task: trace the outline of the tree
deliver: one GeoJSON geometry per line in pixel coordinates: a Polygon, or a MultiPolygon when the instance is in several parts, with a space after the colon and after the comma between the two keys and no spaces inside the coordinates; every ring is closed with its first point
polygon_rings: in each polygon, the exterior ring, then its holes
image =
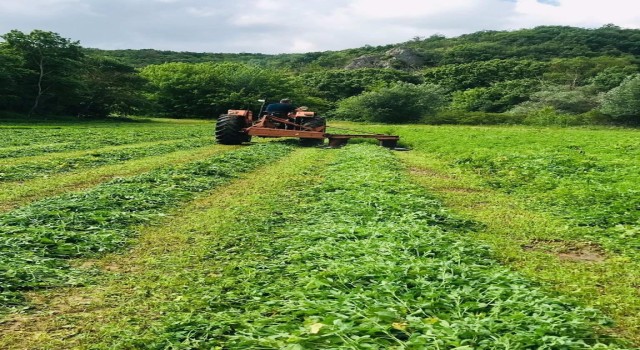
{"type": "Polygon", "coordinates": [[[83,55],[79,43],[61,37],[56,33],[37,30],[25,34],[17,30],[13,30],[2,36],[8,49],[21,58],[28,73],[24,82],[26,90],[30,91],[27,96],[31,101],[28,111],[30,115],[38,111],[46,100],[56,100],[55,107],[52,103],[45,112],[60,112],[65,110],[68,105],[77,102],[77,91],[80,84],[78,73],[83,55]]]}
{"type": "Polygon", "coordinates": [[[358,95],[367,90],[372,90],[378,87],[401,81],[417,84],[421,82],[421,78],[414,74],[392,69],[374,68],[349,69],[329,70],[304,74],[300,76],[303,84],[313,89],[317,90],[321,97],[333,102],[352,96],[358,95]]]}
{"type": "Polygon", "coordinates": [[[567,59],[555,59],[551,61],[547,70],[544,75],[545,80],[558,85],[566,85],[572,88],[585,85],[593,78],[602,72],[608,69],[629,70],[638,70],[632,63],[632,58],[628,57],[603,57],[594,58],[578,57],[567,59]]]}
{"type": "Polygon", "coordinates": [[[620,121],[627,121],[636,123],[640,123],[640,73],[627,78],[617,87],[611,90],[604,95],[602,103],[601,112],[611,116],[620,121]]]}
{"type": "Polygon", "coordinates": [[[425,70],[423,72],[425,81],[440,85],[452,91],[463,90],[479,87],[487,87],[497,82],[524,79],[532,79],[539,78],[546,68],[547,63],[528,60],[492,60],[488,61],[478,62],[462,64],[447,65],[425,70]]]}
{"type": "Polygon", "coordinates": [[[23,93],[21,83],[24,79],[25,71],[22,67],[22,62],[20,57],[6,47],[6,43],[0,43],[0,110],[15,110],[20,103],[23,93]]]}
{"type": "Polygon", "coordinates": [[[238,63],[224,63],[220,64],[204,63],[193,64],[183,63],[166,63],[168,64],[146,66],[141,72],[142,77],[147,78],[154,91],[151,98],[159,107],[159,112],[169,116],[178,117],[213,117],[225,112],[231,108],[248,108],[256,105],[256,100],[260,98],[277,99],[284,97],[289,97],[300,103],[304,102],[301,97],[304,90],[287,72],[238,63]]]}
{"type": "Polygon", "coordinates": [[[629,76],[634,74],[638,72],[637,66],[625,66],[623,67],[615,66],[606,68],[593,77],[587,81],[596,92],[606,92],[618,86],[629,76]]]}
{"type": "Polygon", "coordinates": [[[554,110],[560,113],[567,113],[572,114],[585,113],[599,106],[596,96],[587,88],[582,87],[574,88],[564,85],[549,85],[543,87],[540,91],[536,92],[531,95],[531,100],[523,103],[511,111],[514,113],[528,113],[531,111],[541,110],[550,107],[554,110]]]}
{"type": "Polygon", "coordinates": [[[446,100],[445,91],[437,85],[429,84],[416,85],[402,82],[391,86],[368,92],[342,100],[338,103],[338,107],[335,113],[337,117],[347,120],[380,122],[385,123],[405,123],[418,121],[422,118],[434,113],[442,107],[446,100]]]}
{"type": "Polygon", "coordinates": [[[112,114],[128,115],[137,111],[145,104],[143,93],[146,80],[139,75],[134,68],[114,59],[103,57],[86,57],[83,64],[82,79],[85,83],[81,92],[81,100],[78,106],[77,115],[91,117],[103,117],[112,114]]]}
{"type": "Polygon", "coordinates": [[[457,91],[453,93],[450,109],[454,110],[474,112],[472,111],[491,112],[504,112],[518,104],[526,101],[530,99],[531,95],[540,89],[540,84],[537,80],[529,79],[524,79],[520,80],[514,80],[494,83],[489,87],[479,87],[462,91],[457,91]]]}

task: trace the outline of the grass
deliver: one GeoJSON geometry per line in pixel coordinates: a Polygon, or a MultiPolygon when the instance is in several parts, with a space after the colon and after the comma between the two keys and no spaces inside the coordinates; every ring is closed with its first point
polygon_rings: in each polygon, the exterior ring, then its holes
{"type": "Polygon", "coordinates": [[[293,154],[297,157],[275,165],[216,193],[184,211],[185,217],[173,220],[170,229],[150,230],[144,237],[158,233],[162,238],[153,237],[143,251],[134,251],[96,293],[82,298],[86,312],[44,319],[45,336],[29,327],[42,325],[32,320],[14,320],[14,329],[30,329],[41,337],[27,331],[6,338],[14,342],[33,341],[31,348],[54,347],[62,336],[74,347],[176,349],[225,348],[456,348],[460,349],[577,348],[622,348],[591,330],[593,323],[605,325],[607,321],[593,310],[578,307],[560,298],[548,295],[531,283],[494,262],[487,249],[466,236],[476,225],[451,216],[438,202],[407,180],[390,151],[363,144],[338,151],[309,149],[293,154]]]}
{"type": "Polygon", "coordinates": [[[234,146],[211,145],[199,148],[172,152],[170,153],[121,162],[116,164],[100,166],[81,170],[76,170],[71,173],[63,173],[46,177],[16,182],[6,182],[0,184],[0,211],[6,211],[26,204],[30,202],[67,192],[79,191],[116,178],[135,175],[150,171],[154,169],[169,165],[175,165],[194,161],[212,156],[219,153],[238,148],[234,146]]]}
{"type": "Polygon", "coordinates": [[[199,139],[211,136],[213,125],[208,122],[191,120],[181,124],[175,124],[168,122],[124,123],[84,122],[50,122],[39,124],[0,123],[0,158],[11,158],[42,155],[73,151],[92,149],[102,147],[115,146],[146,142],[166,141],[180,139],[199,139]]]}
{"type": "Polygon", "coordinates": [[[103,270],[97,284],[78,288],[64,288],[28,293],[31,308],[24,313],[15,313],[5,320],[0,331],[0,348],[16,349],[21,348],[37,349],[58,348],[124,348],[124,343],[151,331],[174,301],[183,299],[186,288],[194,281],[207,280],[217,276],[211,270],[210,241],[222,235],[235,235],[239,222],[249,222],[258,218],[289,190],[290,184],[317,177],[312,174],[313,169],[328,161],[322,158],[327,155],[311,149],[295,151],[291,156],[243,176],[227,186],[218,188],[197,198],[186,207],[174,209],[161,221],[140,228],[140,236],[135,245],[125,254],[109,254],[97,260],[78,261],[78,268],[103,270]]]}
{"type": "Polygon", "coordinates": [[[0,182],[22,180],[40,177],[47,177],[53,174],[69,172],[76,170],[118,163],[126,161],[155,155],[159,155],[175,151],[200,147],[211,144],[211,137],[202,138],[137,144],[95,149],[87,151],[67,153],[58,153],[54,155],[50,155],[9,159],[5,164],[0,165],[0,182]]]}
{"type": "Polygon", "coordinates": [[[546,288],[570,296],[580,303],[599,309],[612,317],[616,325],[614,333],[640,344],[640,265],[637,260],[603,251],[588,240],[576,239],[571,226],[564,220],[548,213],[531,209],[529,203],[489,188],[484,187],[483,180],[461,169],[453,172],[448,165],[440,160],[418,153],[401,153],[400,157],[412,171],[413,179],[443,200],[446,206],[468,218],[483,224],[483,229],[470,233],[476,239],[490,245],[497,259],[519,271],[529,278],[542,282],[546,288]]]}
{"type": "Polygon", "coordinates": [[[179,166],[155,170],[148,173],[128,178],[119,179],[98,186],[84,193],[72,193],[46,199],[0,215],[0,225],[4,234],[0,239],[0,298],[4,307],[20,300],[20,291],[30,289],[77,283],[74,271],[68,269],[66,259],[121,249],[136,232],[132,226],[158,218],[165,208],[170,208],[178,203],[192,198],[194,194],[223,184],[240,173],[285,155],[290,149],[282,144],[262,144],[251,148],[234,151],[207,159],[179,166]]]}
{"type": "MultiPolygon", "coordinates": [[[[342,150],[296,149],[277,144],[240,147],[214,146],[140,154],[137,159],[110,157],[108,162],[83,165],[43,177],[0,183],[0,227],[0,279],[6,314],[0,324],[0,348],[98,348],[365,348],[548,349],[625,348],[629,345],[608,336],[622,337],[640,344],[640,278],[638,266],[638,191],[640,147],[636,131],[620,129],[559,129],[512,127],[343,126],[398,133],[411,152],[394,153],[362,143],[342,150]]],[[[154,120],[131,123],[91,123],[75,125],[65,122],[0,126],[0,155],[8,166],[142,148],[135,145],[173,144],[179,140],[198,140],[212,132],[207,122],[154,120]]]]}
{"type": "Polygon", "coordinates": [[[534,280],[542,282],[547,289],[559,291],[574,298],[580,303],[603,310],[616,321],[616,332],[640,345],[640,278],[638,260],[639,224],[638,195],[640,147],[637,130],[621,129],[568,129],[513,127],[407,126],[359,126],[366,129],[399,134],[403,143],[414,149],[398,155],[412,171],[413,179],[435,193],[453,210],[485,226],[472,235],[490,245],[497,258],[534,280]]]}

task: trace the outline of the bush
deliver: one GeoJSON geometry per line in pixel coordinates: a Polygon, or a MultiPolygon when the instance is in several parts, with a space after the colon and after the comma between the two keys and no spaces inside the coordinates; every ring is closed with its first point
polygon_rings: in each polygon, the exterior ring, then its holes
{"type": "Polygon", "coordinates": [[[386,123],[401,123],[414,122],[434,113],[446,103],[446,93],[441,87],[431,84],[416,85],[401,82],[394,85],[341,100],[334,114],[336,118],[354,121],[366,121],[386,123]]]}
{"type": "Polygon", "coordinates": [[[565,126],[589,124],[589,120],[582,115],[565,113],[557,110],[551,106],[547,106],[541,107],[534,104],[530,104],[528,105],[524,104],[512,110],[509,114],[516,116],[521,116],[523,124],[543,126],[565,126]]]}
{"type": "Polygon", "coordinates": [[[616,121],[620,121],[636,123],[640,123],[640,75],[636,74],[627,78],[617,87],[612,89],[603,96],[602,103],[601,112],[608,115],[612,116],[616,121]]]}
{"type": "Polygon", "coordinates": [[[457,91],[453,94],[450,109],[458,111],[465,111],[496,112],[494,113],[504,112],[509,109],[518,104],[528,100],[534,92],[538,91],[540,83],[537,81],[529,79],[520,79],[495,83],[488,87],[479,87],[461,91],[457,91]]]}

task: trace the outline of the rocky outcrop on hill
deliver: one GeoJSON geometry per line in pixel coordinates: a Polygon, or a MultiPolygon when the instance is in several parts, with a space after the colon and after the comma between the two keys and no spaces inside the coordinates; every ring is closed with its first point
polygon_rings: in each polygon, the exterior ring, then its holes
{"type": "Polygon", "coordinates": [[[384,66],[380,56],[376,55],[366,55],[355,58],[344,68],[347,69],[373,68],[383,68],[384,66]]]}
{"type": "Polygon", "coordinates": [[[349,63],[344,69],[374,68],[384,68],[407,69],[413,69],[422,67],[424,64],[424,58],[413,50],[411,49],[398,47],[389,50],[384,53],[384,55],[366,55],[356,58],[349,63]]]}
{"type": "Polygon", "coordinates": [[[392,66],[399,64],[408,68],[418,68],[424,65],[424,58],[413,50],[406,48],[393,48],[385,53],[388,58],[387,62],[392,66]]]}

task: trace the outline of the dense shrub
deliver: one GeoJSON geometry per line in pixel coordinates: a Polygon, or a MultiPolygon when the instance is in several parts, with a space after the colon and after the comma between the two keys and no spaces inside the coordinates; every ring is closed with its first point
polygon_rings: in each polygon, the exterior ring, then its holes
{"type": "Polygon", "coordinates": [[[521,80],[514,80],[494,83],[489,87],[479,87],[453,93],[450,109],[457,111],[505,112],[507,110],[518,104],[529,100],[532,94],[536,92],[540,87],[540,83],[531,79],[523,79],[521,80]]]}
{"type": "Polygon", "coordinates": [[[601,111],[606,114],[612,116],[615,120],[632,122],[636,123],[640,123],[640,75],[634,75],[626,79],[617,87],[611,90],[604,95],[602,103],[601,111]]]}
{"type": "Polygon", "coordinates": [[[399,83],[374,91],[366,92],[362,94],[342,100],[338,104],[335,116],[340,119],[356,121],[367,121],[387,123],[399,123],[414,122],[437,111],[445,104],[446,98],[445,92],[441,87],[431,84],[414,85],[407,83],[399,83]]]}

